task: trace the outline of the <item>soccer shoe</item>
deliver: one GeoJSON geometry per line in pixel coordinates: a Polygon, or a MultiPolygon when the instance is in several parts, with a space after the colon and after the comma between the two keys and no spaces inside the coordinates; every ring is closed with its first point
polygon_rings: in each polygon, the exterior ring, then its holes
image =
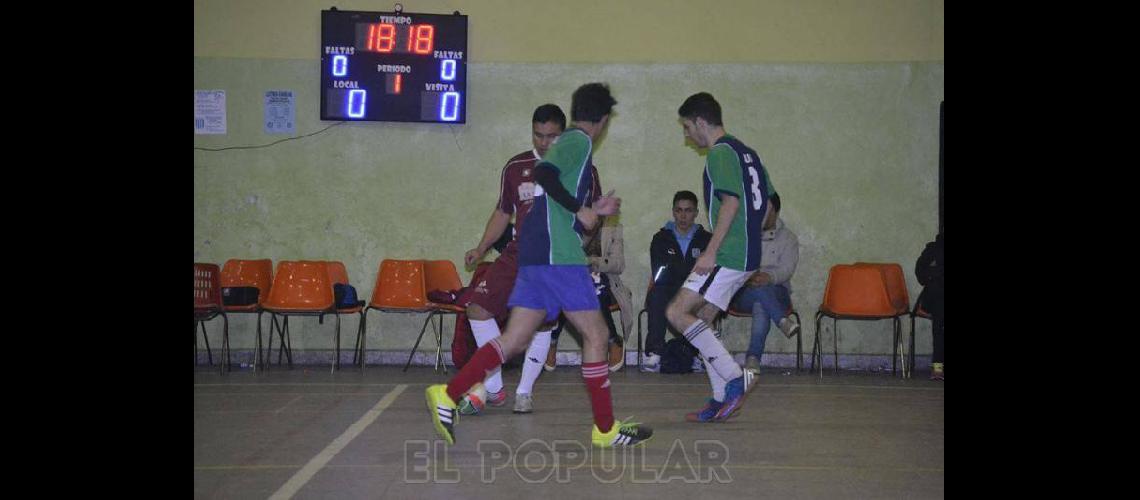
{"type": "Polygon", "coordinates": [[[436,432],[449,444],[454,444],[454,426],[459,417],[457,406],[447,393],[447,384],[438,384],[429,386],[425,391],[427,406],[436,432]]]}
{"type": "Polygon", "coordinates": [[[522,414],[533,413],[533,399],[531,394],[524,393],[520,393],[516,395],[516,401],[514,406],[513,413],[522,414]]]}
{"type": "Polygon", "coordinates": [[[753,377],[749,370],[744,370],[742,376],[728,382],[725,388],[725,396],[723,406],[719,409],[714,417],[715,421],[723,421],[733,416],[741,407],[747,395],[747,390],[751,388],[749,383],[753,377]]]}
{"type": "Polygon", "coordinates": [[[501,407],[505,405],[507,397],[505,390],[501,390],[496,393],[487,393],[487,399],[486,404],[493,407],[501,407]]]}
{"type": "Polygon", "coordinates": [[[615,372],[621,369],[624,365],[625,353],[624,346],[617,342],[612,342],[609,344],[608,363],[610,372],[615,372]]]}
{"type": "Polygon", "coordinates": [[[626,446],[632,447],[644,442],[651,438],[653,433],[652,429],[635,422],[629,422],[625,423],[615,419],[610,431],[602,434],[596,425],[592,425],[592,442],[593,446],[607,448],[611,447],[626,446]]]}
{"type": "Polygon", "coordinates": [[[793,337],[800,332],[800,325],[789,316],[789,317],[782,318],[778,324],[779,329],[789,338],[793,337]]]}
{"type": "Polygon", "coordinates": [[[709,398],[705,406],[699,411],[686,414],[684,419],[688,422],[700,423],[705,422],[710,422],[714,421],[714,418],[723,405],[723,403],[719,402],[712,398],[709,398]]]}
{"type": "Polygon", "coordinates": [[[944,363],[932,363],[932,370],[930,380],[944,381],[944,363]]]}

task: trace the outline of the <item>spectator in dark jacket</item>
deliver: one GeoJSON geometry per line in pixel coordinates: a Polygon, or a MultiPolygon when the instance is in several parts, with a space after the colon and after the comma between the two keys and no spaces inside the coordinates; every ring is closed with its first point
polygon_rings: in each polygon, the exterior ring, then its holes
{"type": "Polygon", "coordinates": [[[654,237],[651,244],[651,287],[646,298],[646,307],[648,314],[648,331],[644,348],[645,357],[640,369],[647,372],[658,372],[665,344],[665,334],[668,322],[664,313],[670,301],[683,284],[700,254],[707,247],[712,234],[695,222],[698,212],[698,199],[692,191],[678,191],[673,198],[673,221],[668,222],[654,237]]]}
{"type": "Polygon", "coordinates": [[[933,346],[931,380],[944,380],[944,256],[943,235],[941,231],[936,237],[935,241],[928,243],[916,262],[915,267],[916,276],[920,284],[924,286],[918,300],[919,306],[931,315],[933,324],[932,328],[933,346]]]}

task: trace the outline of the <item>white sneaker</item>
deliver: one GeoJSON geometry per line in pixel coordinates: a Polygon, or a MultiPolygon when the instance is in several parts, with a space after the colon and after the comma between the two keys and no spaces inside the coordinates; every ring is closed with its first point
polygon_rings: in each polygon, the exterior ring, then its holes
{"type": "Polygon", "coordinates": [[[643,356],[642,362],[638,369],[642,372],[655,373],[660,373],[660,367],[661,357],[658,355],[649,353],[643,356]]]}
{"type": "Polygon", "coordinates": [[[791,319],[793,318],[789,316],[782,319],[778,324],[779,329],[789,338],[794,336],[800,332],[800,325],[791,319]]]}
{"type": "Polygon", "coordinates": [[[513,411],[515,413],[533,413],[533,399],[531,394],[519,393],[516,397],[515,405],[513,411]]]}

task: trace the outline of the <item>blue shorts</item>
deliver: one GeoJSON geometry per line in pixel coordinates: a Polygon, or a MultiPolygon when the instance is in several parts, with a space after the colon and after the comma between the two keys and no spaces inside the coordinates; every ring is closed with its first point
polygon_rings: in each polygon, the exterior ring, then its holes
{"type": "Polygon", "coordinates": [[[586,265],[538,265],[520,267],[508,304],[508,308],[519,307],[546,311],[545,322],[551,322],[557,319],[561,311],[573,311],[596,310],[600,308],[594,282],[586,265]]]}

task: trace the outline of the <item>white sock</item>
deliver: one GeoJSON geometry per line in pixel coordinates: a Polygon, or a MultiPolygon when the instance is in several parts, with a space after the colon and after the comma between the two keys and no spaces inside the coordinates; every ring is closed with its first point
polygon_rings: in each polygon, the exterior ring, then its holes
{"type": "MultiPolygon", "coordinates": [[[[497,322],[493,319],[485,320],[477,320],[471,319],[469,322],[478,347],[481,347],[491,340],[501,335],[497,322]]],[[[489,375],[484,379],[484,386],[489,393],[497,393],[501,391],[503,387],[501,373],[501,367],[498,367],[489,375]]]]}
{"type": "Polygon", "coordinates": [[[684,333],[685,338],[699,350],[706,365],[706,371],[717,371],[719,376],[724,379],[730,381],[742,376],[743,372],[739,364],[737,364],[718,337],[716,332],[706,325],[703,320],[697,319],[684,333]]]}
{"type": "Polygon", "coordinates": [[[522,372],[516,394],[531,394],[535,382],[543,370],[542,368],[551,347],[551,330],[537,332],[531,342],[526,353],[525,361],[522,368],[522,372]]]}
{"type": "Polygon", "coordinates": [[[716,370],[708,368],[709,364],[707,360],[704,356],[700,356],[701,360],[705,360],[706,368],[705,372],[708,376],[712,390],[714,399],[718,402],[723,402],[725,395],[725,387],[728,381],[719,375],[716,370]]]}

